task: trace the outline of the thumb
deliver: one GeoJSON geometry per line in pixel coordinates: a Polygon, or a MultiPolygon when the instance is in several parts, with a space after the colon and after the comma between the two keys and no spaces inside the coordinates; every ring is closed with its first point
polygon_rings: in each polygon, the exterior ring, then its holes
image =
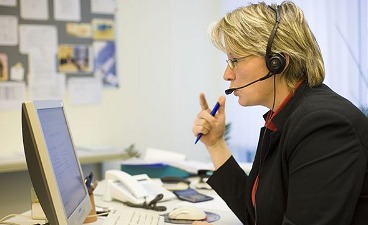
{"type": "Polygon", "coordinates": [[[225,104],[226,100],[225,96],[220,96],[220,99],[219,97],[218,101],[220,105],[220,107],[218,113],[223,115],[224,113],[225,115],[225,104]]]}

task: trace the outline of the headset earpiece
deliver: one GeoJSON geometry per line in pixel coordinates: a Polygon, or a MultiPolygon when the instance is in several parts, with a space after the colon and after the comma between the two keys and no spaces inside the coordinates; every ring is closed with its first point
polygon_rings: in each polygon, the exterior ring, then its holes
{"type": "Polygon", "coordinates": [[[276,12],[276,21],[273,29],[269,38],[266,50],[266,55],[265,57],[266,65],[271,74],[277,74],[281,73],[284,69],[286,65],[286,61],[285,57],[283,53],[272,53],[272,44],[280,21],[280,14],[281,6],[277,6],[276,10],[270,6],[269,7],[276,12]]]}
{"type": "Polygon", "coordinates": [[[273,53],[270,57],[266,59],[266,64],[269,71],[273,74],[277,74],[281,73],[284,69],[286,65],[286,61],[285,57],[283,53],[273,53]]]}

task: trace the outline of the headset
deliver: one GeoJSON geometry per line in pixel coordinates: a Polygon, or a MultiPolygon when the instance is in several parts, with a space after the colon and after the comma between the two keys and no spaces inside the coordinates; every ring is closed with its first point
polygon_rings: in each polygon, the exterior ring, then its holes
{"type": "Polygon", "coordinates": [[[278,27],[280,22],[281,7],[282,6],[278,5],[275,10],[273,7],[269,6],[272,10],[276,12],[276,21],[268,41],[267,45],[265,58],[266,62],[266,65],[271,74],[276,74],[281,73],[284,69],[286,65],[286,61],[285,57],[283,53],[272,53],[272,44],[278,27]]]}
{"type": "Polygon", "coordinates": [[[236,90],[244,88],[251,85],[255,83],[269,78],[276,74],[278,74],[282,72],[285,68],[286,64],[286,59],[283,53],[279,52],[280,53],[272,53],[271,48],[272,50],[272,44],[278,27],[280,22],[281,6],[278,5],[276,9],[275,9],[270,6],[267,6],[270,8],[274,11],[276,12],[276,21],[268,41],[266,49],[266,53],[265,57],[266,65],[269,71],[266,75],[243,86],[239,87],[231,88],[225,90],[225,94],[228,95],[232,93],[236,90]]]}

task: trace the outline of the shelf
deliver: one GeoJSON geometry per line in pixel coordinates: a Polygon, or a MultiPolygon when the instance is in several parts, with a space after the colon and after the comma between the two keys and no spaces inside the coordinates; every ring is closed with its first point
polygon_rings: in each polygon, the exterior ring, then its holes
{"type": "MultiPolygon", "coordinates": [[[[88,148],[78,148],[77,153],[81,164],[86,164],[101,163],[106,161],[126,159],[128,155],[121,150],[117,148],[109,148],[103,147],[105,148],[86,149],[88,148]]],[[[21,171],[27,171],[27,166],[25,156],[20,154],[13,154],[15,155],[1,156],[0,159],[0,173],[14,172],[21,171]]]]}

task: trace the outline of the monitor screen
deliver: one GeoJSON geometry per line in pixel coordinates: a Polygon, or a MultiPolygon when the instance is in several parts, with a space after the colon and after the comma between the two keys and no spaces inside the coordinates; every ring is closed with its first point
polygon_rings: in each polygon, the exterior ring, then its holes
{"type": "Polygon", "coordinates": [[[86,188],[84,182],[83,174],[74,147],[65,114],[62,101],[31,101],[22,104],[22,128],[24,149],[29,173],[35,190],[41,205],[50,224],[83,224],[91,209],[90,199],[86,188]]]}

